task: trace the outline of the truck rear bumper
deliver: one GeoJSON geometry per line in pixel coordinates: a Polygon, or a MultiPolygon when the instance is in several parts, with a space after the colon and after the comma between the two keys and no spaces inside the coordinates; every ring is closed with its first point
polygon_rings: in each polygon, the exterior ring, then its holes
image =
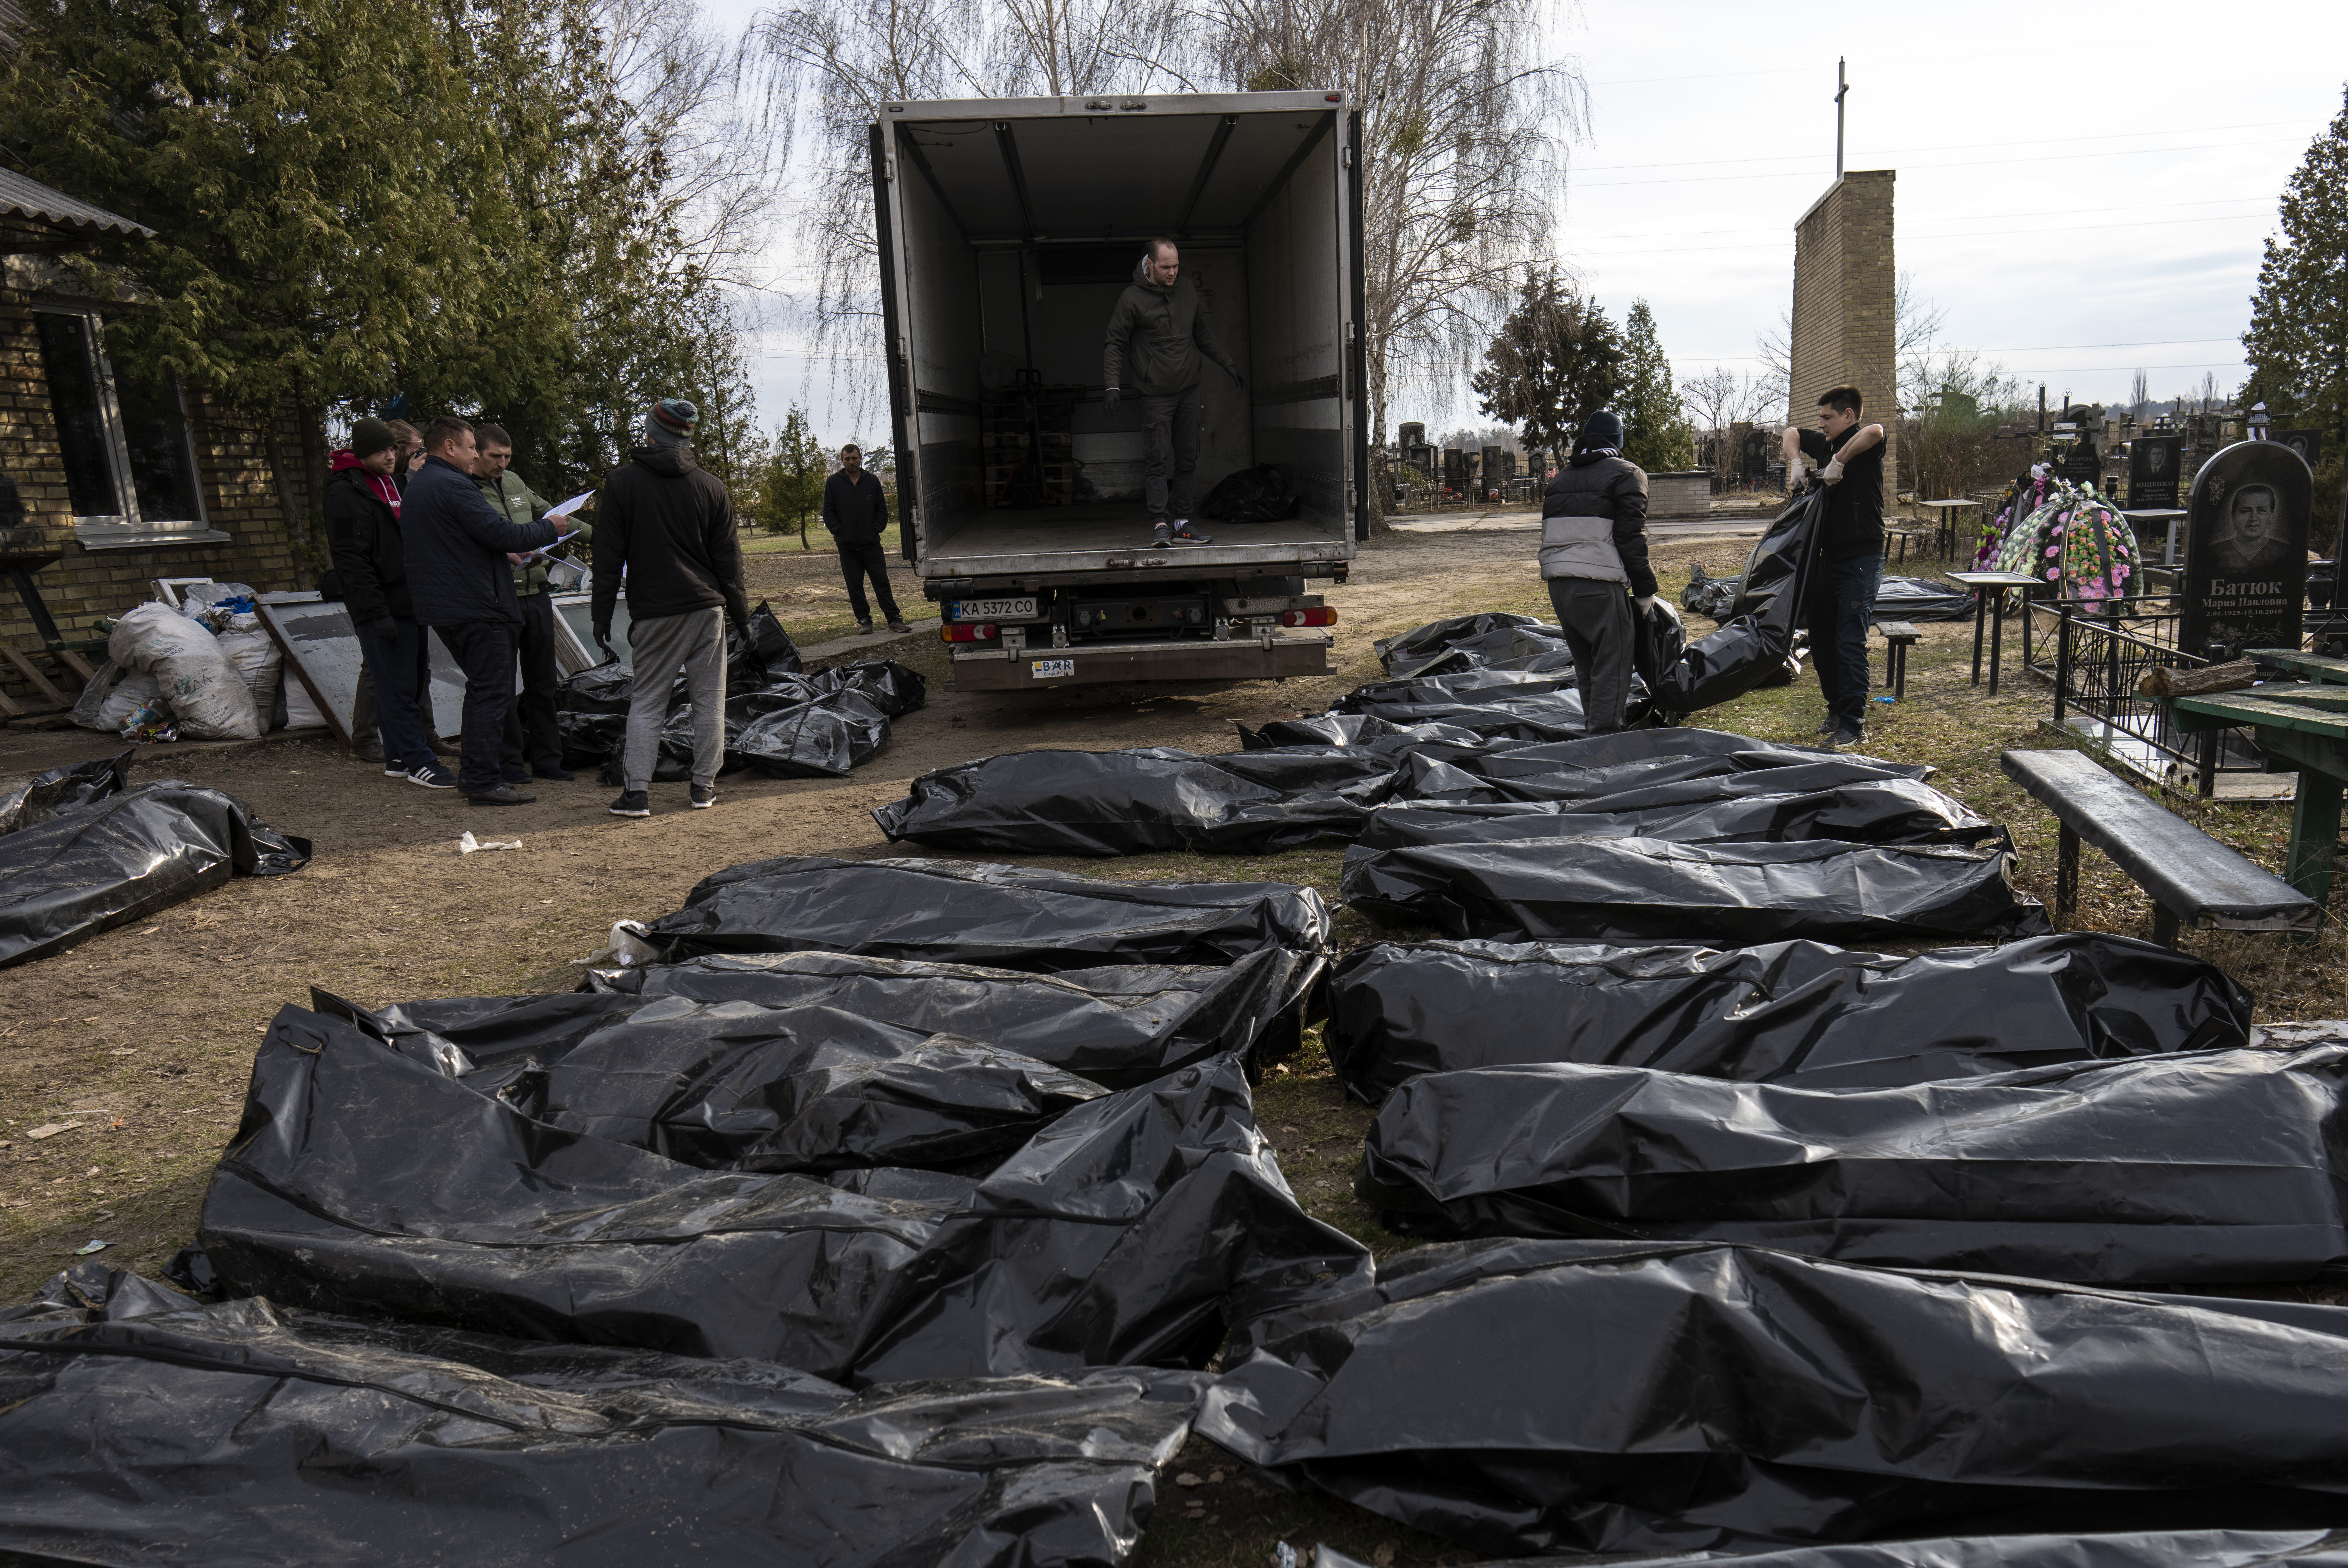
{"type": "Polygon", "coordinates": [[[1331,637],[1328,634],[1277,634],[1265,643],[1253,637],[1220,642],[1203,639],[1146,644],[1086,644],[1063,648],[1030,646],[1014,657],[995,649],[957,652],[952,659],[952,684],[957,691],[1001,690],[1116,682],[1162,680],[1247,680],[1327,675],[1331,637]]]}

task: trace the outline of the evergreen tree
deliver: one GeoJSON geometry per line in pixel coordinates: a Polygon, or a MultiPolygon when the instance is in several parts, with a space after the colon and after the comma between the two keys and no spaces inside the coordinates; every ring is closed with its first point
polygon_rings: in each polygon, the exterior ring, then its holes
{"type": "Polygon", "coordinates": [[[2267,240],[2250,325],[2241,341],[2253,369],[2240,396],[2244,406],[2265,401],[2277,426],[2320,428],[2323,432],[2311,542],[2326,551],[2335,545],[2348,499],[2343,493],[2343,458],[2348,458],[2348,93],[2342,111],[2314,142],[2291,177],[2281,203],[2281,238],[2267,240]]]}
{"type": "Polygon", "coordinates": [[[1519,427],[1526,444],[1561,453],[1569,450],[1589,414],[1615,404],[1626,355],[1619,333],[1601,308],[1575,294],[1552,267],[1527,270],[1516,305],[1486,351],[1483,366],[1472,379],[1480,411],[1519,427]]]}
{"type": "Polygon", "coordinates": [[[1694,432],[1676,389],[1672,369],[1660,344],[1653,317],[1643,297],[1635,301],[1626,316],[1623,337],[1625,356],[1617,407],[1626,425],[1625,458],[1650,472],[1684,472],[1695,467],[1694,432]]]}
{"type": "Polygon", "coordinates": [[[803,551],[808,548],[808,526],[821,506],[823,489],[829,476],[829,456],[814,435],[806,411],[794,402],[778,428],[757,477],[754,518],[761,531],[779,534],[796,526],[803,551]]]}

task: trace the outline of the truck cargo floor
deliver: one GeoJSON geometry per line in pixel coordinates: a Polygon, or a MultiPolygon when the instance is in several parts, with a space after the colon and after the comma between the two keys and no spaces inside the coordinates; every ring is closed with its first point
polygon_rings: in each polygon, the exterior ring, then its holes
{"type": "MultiPolygon", "coordinates": [[[[1152,538],[1146,508],[1132,502],[1098,502],[1047,509],[992,511],[931,546],[931,554],[946,562],[966,557],[1056,555],[1072,552],[1124,551],[1148,547],[1152,538]]],[[[1232,524],[1200,519],[1192,525],[1220,546],[1282,546],[1337,542],[1342,538],[1334,526],[1300,518],[1265,524],[1232,524]]]]}

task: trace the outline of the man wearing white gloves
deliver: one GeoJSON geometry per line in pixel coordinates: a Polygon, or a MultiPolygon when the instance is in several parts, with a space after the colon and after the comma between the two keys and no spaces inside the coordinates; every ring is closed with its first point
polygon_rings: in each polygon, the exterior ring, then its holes
{"type": "Polygon", "coordinates": [[[1658,597],[1646,540],[1647,475],[1620,453],[1625,431],[1619,415],[1601,409],[1587,419],[1569,461],[1550,479],[1544,495],[1540,567],[1559,621],[1573,655],[1585,725],[1592,735],[1623,728],[1633,666],[1634,612],[1677,614],[1658,597]]]}
{"type": "Polygon", "coordinates": [[[1782,434],[1789,477],[1801,474],[1805,456],[1820,463],[1818,478],[1828,492],[1805,608],[1811,651],[1828,710],[1819,730],[1837,748],[1863,743],[1870,685],[1867,637],[1883,567],[1883,426],[1860,424],[1862,396],[1855,387],[1832,387],[1818,398],[1818,431],[1804,431],[1790,426],[1782,434]]]}

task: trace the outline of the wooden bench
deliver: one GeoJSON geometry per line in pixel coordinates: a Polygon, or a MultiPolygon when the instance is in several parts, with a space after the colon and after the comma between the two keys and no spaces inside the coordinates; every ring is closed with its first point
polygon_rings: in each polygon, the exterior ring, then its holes
{"type": "Polygon", "coordinates": [[[1892,688],[1894,703],[1904,699],[1904,681],[1909,649],[1919,640],[1921,634],[1912,624],[1904,622],[1879,623],[1878,628],[1884,635],[1887,645],[1885,686],[1892,688]]]}
{"type": "Polygon", "coordinates": [[[2054,814],[2060,824],[2056,909],[2057,924],[2066,925],[2076,901],[2080,840],[2096,846],[2152,897],[2156,905],[2154,940],[2174,948],[2180,923],[2200,929],[2291,932],[2312,931],[2320,922],[2322,907],[2283,881],[2146,797],[2083,753],[2070,750],[2008,750],[2002,757],[2003,770],[2054,814]]]}

